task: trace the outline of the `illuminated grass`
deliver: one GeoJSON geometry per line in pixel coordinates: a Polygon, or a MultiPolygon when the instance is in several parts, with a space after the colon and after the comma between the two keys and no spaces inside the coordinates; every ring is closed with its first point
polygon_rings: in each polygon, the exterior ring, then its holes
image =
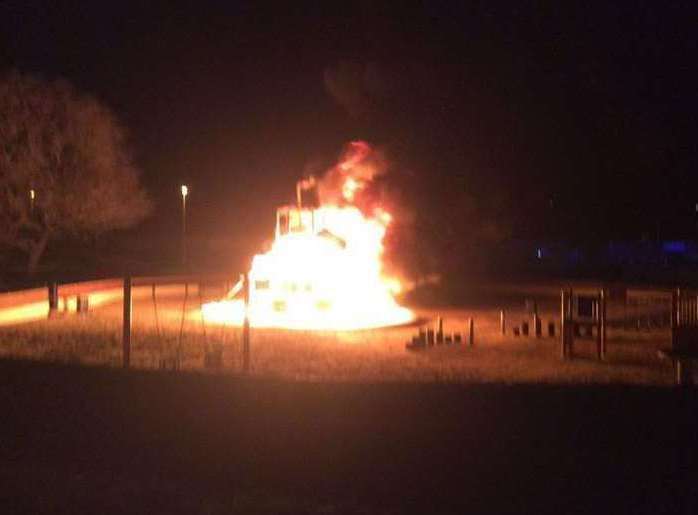
{"type": "MultiPolygon", "coordinates": [[[[388,381],[417,382],[591,383],[651,384],[672,384],[671,365],[656,359],[656,351],[669,337],[665,332],[610,334],[607,363],[594,360],[594,342],[584,340],[576,345],[578,360],[560,361],[557,339],[503,338],[498,333],[495,312],[476,312],[476,344],[472,348],[465,345],[445,345],[417,352],[405,351],[404,344],[417,330],[413,327],[352,332],[308,332],[273,330],[252,330],[251,371],[254,375],[300,381],[383,382],[388,381]]],[[[75,362],[87,365],[122,366],[121,323],[113,313],[99,312],[84,317],[76,316],[54,319],[0,330],[0,356],[42,360],[75,362]]],[[[204,326],[194,311],[187,316],[180,341],[180,323],[175,318],[160,317],[159,330],[142,314],[134,319],[131,365],[138,368],[174,368],[176,362],[181,370],[205,370],[205,355],[220,348],[223,368],[213,369],[219,372],[237,373],[241,371],[241,330],[236,327],[204,326]]],[[[447,326],[460,330],[465,329],[465,312],[446,313],[447,326]]]]}

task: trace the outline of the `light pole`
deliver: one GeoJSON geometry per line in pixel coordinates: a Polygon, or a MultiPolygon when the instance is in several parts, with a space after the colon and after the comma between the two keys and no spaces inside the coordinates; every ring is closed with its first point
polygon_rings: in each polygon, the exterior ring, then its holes
{"type": "Polygon", "coordinates": [[[188,189],[187,185],[181,185],[182,205],[182,264],[186,266],[187,257],[186,234],[186,198],[188,194],[188,189]]]}

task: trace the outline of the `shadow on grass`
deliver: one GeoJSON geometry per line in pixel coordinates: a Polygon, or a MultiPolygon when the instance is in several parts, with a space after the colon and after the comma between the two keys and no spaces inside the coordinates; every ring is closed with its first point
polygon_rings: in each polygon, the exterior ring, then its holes
{"type": "Polygon", "coordinates": [[[610,513],[687,513],[696,496],[690,465],[695,448],[696,391],[657,387],[508,385],[298,383],[190,373],[144,372],[0,360],[0,402],[4,417],[0,429],[0,497],[17,512],[282,513],[610,513]]]}

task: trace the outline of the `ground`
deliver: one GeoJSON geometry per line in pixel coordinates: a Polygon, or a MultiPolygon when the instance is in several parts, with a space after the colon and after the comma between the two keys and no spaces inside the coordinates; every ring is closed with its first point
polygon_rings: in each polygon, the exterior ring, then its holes
{"type": "MultiPolygon", "coordinates": [[[[670,332],[658,324],[649,329],[637,330],[634,318],[632,331],[615,326],[609,329],[608,355],[605,362],[595,360],[594,340],[580,340],[575,347],[576,360],[561,361],[558,337],[514,337],[512,328],[532,318],[524,307],[523,298],[528,295],[536,299],[546,334],[548,322],[554,323],[559,335],[559,315],[555,299],[549,291],[530,290],[511,298],[499,295],[496,301],[474,302],[464,308],[414,309],[419,320],[410,326],[351,332],[322,332],[271,330],[252,330],[251,372],[257,377],[315,381],[382,382],[386,381],[431,382],[579,383],[671,385],[673,380],[672,364],[658,359],[657,350],[669,344],[670,332]],[[433,326],[438,315],[443,318],[446,332],[461,332],[466,341],[469,317],[474,319],[475,340],[473,345],[443,345],[417,352],[406,351],[405,346],[422,326],[433,326]],[[499,322],[500,308],[506,309],[507,332],[501,335],[499,322]]],[[[137,368],[173,367],[176,362],[182,369],[203,370],[207,355],[220,348],[223,366],[217,372],[238,373],[241,369],[241,328],[207,323],[201,319],[200,303],[221,296],[222,291],[191,292],[184,303],[183,289],[163,288],[154,301],[147,287],[134,297],[132,365],[137,368]]],[[[0,328],[0,355],[117,366],[121,365],[121,303],[117,301],[100,307],[85,316],[70,315],[8,328],[0,328]]],[[[610,313],[616,319],[627,314],[617,308],[610,313]]],[[[647,305],[644,310],[630,313],[635,316],[653,311],[647,305]]]]}
{"type": "Polygon", "coordinates": [[[0,404],[4,415],[0,430],[0,500],[7,513],[397,513],[695,513],[696,391],[653,387],[603,386],[312,383],[246,379],[223,375],[136,371],[0,360],[0,404]]]}
{"type": "MultiPolygon", "coordinates": [[[[252,331],[252,374],[241,375],[239,329],[202,325],[195,295],[181,317],[183,297],[176,293],[157,298],[157,318],[151,297],[140,295],[134,307],[134,367],[121,370],[120,305],[107,305],[86,316],[73,315],[2,329],[0,369],[0,502],[7,513],[105,513],[285,514],[516,513],[695,513],[698,506],[695,484],[698,402],[695,389],[671,387],[671,366],[656,359],[655,349],[666,342],[666,330],[613,330],[607,362],[593,360],[593,343],[580,342],[577,360],[561,362],[557,339],[499,335],[498,305],[486,304],[456,309],[418,310],[424,324],[441,314],[448,330],[464,330],[468,318],[476,319],[475,345],[441,346],[418,352],[405,351],[404,344],[418,325],[383,330],[324,334],[252,331]],[[204,357],[217,344],[224,349],[224,369],[205,369],[204,357]],[[162,370],[179,350],[183,371],[162,370]]],[[[506,304],[510,325],[519,324],[527,315],[518,301],[506,304]]],[[[555,318],[554,301],[539,303],[544,320],[555,318]]]]}

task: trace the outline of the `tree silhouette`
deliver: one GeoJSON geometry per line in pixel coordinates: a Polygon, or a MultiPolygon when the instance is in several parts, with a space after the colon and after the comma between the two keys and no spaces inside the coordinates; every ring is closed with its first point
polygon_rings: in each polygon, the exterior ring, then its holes
{"type": "Polygon", "coordinates": [[[28,255],[28,273],[33,274],[48,243],[62,236],[94,236],[110,230],[130,227],[144,218],[150,210],[151,204],[139,182],[139,176],[126,143],[125,131],[108,109],[92,96],[81,94],[66,81],[45,81],[13,71],[0,78],[0,227],[0,245],[19,249],[28,255]]]}

